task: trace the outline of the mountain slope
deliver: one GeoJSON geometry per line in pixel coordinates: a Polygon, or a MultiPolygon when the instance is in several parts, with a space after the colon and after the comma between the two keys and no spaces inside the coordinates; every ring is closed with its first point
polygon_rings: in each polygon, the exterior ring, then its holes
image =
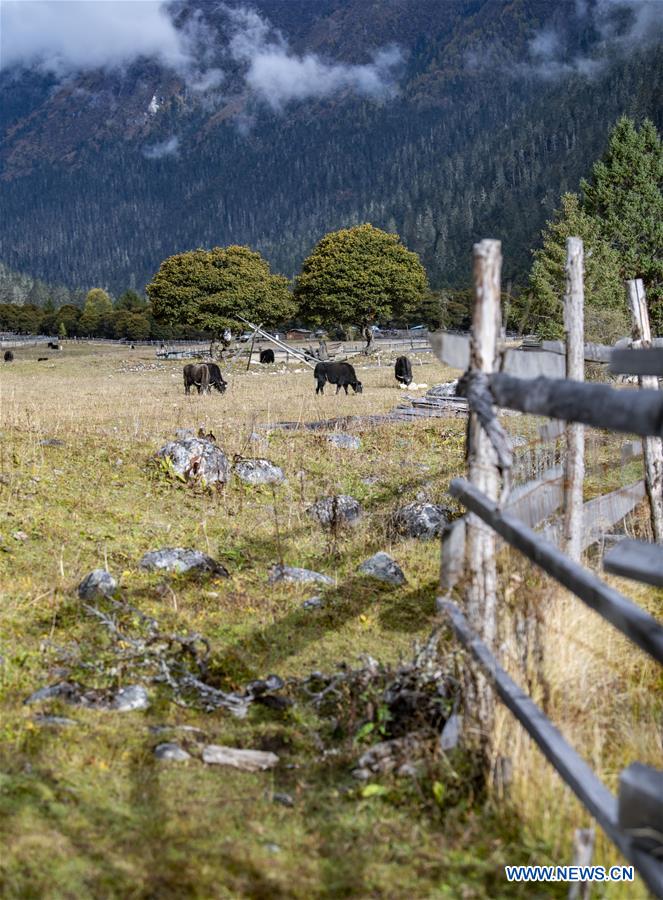
{"type": "MultiPolygon", "coordinates": [[[[573,189],[602,149],[608,130],[619,114],[661,116],[662,53],[651,40],[640,49],[627,42],[630,20],[624,19],[616,52],[608,54],[599,18],[579,17],[576,2],[553,5],[538,0],[456,0],[452,2],[393,0],[325,0],[289,2],[262,0],[254,9],[289,39],[286,62],[314,52],[330,65],[364,66],[383,48],[398,44],[402,60],[393,68],[399,91],[365,97],[349,88],[272,107],[251,90],[240,60],[229,58],[227,15],[211,4],[204,21],[215,42],[213,63],[225,67],[222,93],[199,93],[183,76],[142,58],[120,72],[86,72],[57,83],[51,75],[1,73],[0,100],[9,97],[1,118],[0,204],[6,213],[0,239],[0,258],[14,269],[73,286],[142,287],[166,255],[199,246],[247,243],[262,250],[276,269],[292,276],[316,240],[330,229],[366,220],[400,234],[422,257],[434,284],[461,284],[468,279],[470,243],[486,235],[504,239],[507,277],[518,277],[527,269],[530,246],[564,190],[573,189]]],[[[185,28],[196,7],[181,3],[178,27],[185,28]]]]}

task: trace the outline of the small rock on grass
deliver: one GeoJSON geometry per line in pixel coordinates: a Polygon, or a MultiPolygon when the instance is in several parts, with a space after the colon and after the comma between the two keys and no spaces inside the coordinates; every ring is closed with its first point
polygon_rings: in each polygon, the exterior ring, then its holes
{"type": "Polygon", "coordinates": [[[307,509],[307,513],[322,525],[328,527],[341,524],[354,524],[359,521],[362,514],[362,507],[355,498],[345,495],[339,495],[322,498],[307,509]]]}
{"type": "Polygon", "coordinates": [[[247,484],[253,485],[272,484],[281,484],[286,480],[282,469],[265,458],[240,459],[234,466],[234,472],[241,481],[247,484]]]}
{"type": "Polygon", "coordinates": [[[80,724],[76,720],[61,716],[49,715],[38,715],[33,719],[37,724],[45,726],[62,727],[73,726],[77,726],[80,724]]]}
{"type": "Polygon", "coordinates": [[[176,743],[167,742],[157,745],[154,749],[155,756],[159,759],[171,761],[185,761],[192,758],[190,754],[176,743]]]}
{"type": "Polygon", "coordinates": [[[320,596],[316,595],[302,602],[302,609],[319,609],[324,607],[324,599],[320,596]]]}
{"type": "Polygon", "coordinates": [[[219,576],[229,577],[228,571],[219,563],[210,557],[197,550],[181,548],[165,548],[145,553],[139,562],[139,568],[148,571],[162,570],[170,572],[185,573],[190,571],[209,572],[219,576]]]}
{"type": "Polygon", "coordinates": [[[110,704],[110,709],[122,712],[145,709],[149,708],[149,696],[147,690],[141,685],[131,685],[118,690],[110,704]]]}
{"type": "Polygon", "coordinates": [[[402,536],[411,538],[430,539],[442,535],[450,520],[451,510],[444,506],[427,502],[412,502],[397,509],[393,517],[393,526],[395,531],[402,536]]]}
{"type": "Polygon", "coordinates": [[[273,584],[281,581],[299,583],[308,583],[333,584],[333,580],[329,576],[307,569],[277,564],[273,566],[269,573],[269,583],[273,584]]]}
{"type": "Polygon", "coordinates": [[[273,802],[277,803],[290,808],[294,807],[294,800],[290,794],[278,792],[273,794],[273,802]]]}
{"type": "Polygon", "coordinates": [[[359,449],[361,446],[361,442],[358,436],[341,433],[336,434],[331,434],[327,436],[327,442],[341,449],[359,449]]]}
{"type": "Polygon", "coordinates": [[[203,750],[202,756],[204,763],[228,766],[242,770],[252,772],[261,771],[273,768],[278,763],[279,758],[276,754],[265,751],[247,750],[218,745],[207,745],[203,750]]]}
{"type": "Polygon", "coordinates": [[[188,481],[204,481],[205,485],[224,484],[229,481],[231,473],[228,459],[222,450],[212,441],[205,438],[190,437],[167,443],[158,451],[157,456],[169,460],[174,472],[188,481]]]}
{"type": "Polygon", "coordinates": [[[388,554],[384,552],[378,552],[361,564],[358,569],[360,573],[384,582],[396,585],[401,585],[405,583],[406,579],[404,573],[396,561],[388,554]]]}
{"type": "Polygon", "coordinates": [[[117,588],[117,583],[114,577],[105,569],[95,569],[88,574],[81,582],[78,587],[78,594],[81,599],[88,600],[94,599],[98,597],[111,597],[117,588]]]}

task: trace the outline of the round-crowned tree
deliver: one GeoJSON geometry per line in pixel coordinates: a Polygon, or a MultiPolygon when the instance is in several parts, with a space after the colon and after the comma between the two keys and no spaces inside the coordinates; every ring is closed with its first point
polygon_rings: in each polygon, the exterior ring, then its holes
{"type": "Polygon", "coordinates": [[[299,306],[299,316],[312,324],[358,325],[365,329],[374,322],[406,317],[421,301],[427,289],[427,276],[418,256],[403,246],[398,235],[385,232],[369,224],[362,225],[329,233],[321,239],[303,264],[301,273],[296,280],[294,294],[299,306]]]}
{"type": "Polygon", "coordinates": [[[274,324],[292,317],[295,311],[295,304],[285,276],[271,274],[268,262],[258,253],[245,246],[230,246],[226,248],[216,247],[210,250],[199,249],[174,255],[164,261],[146,289],[156,321],[180,328],[191,328],[217,337],[227,328],[237,327],[242,318],[267,324],[274,324]]]}

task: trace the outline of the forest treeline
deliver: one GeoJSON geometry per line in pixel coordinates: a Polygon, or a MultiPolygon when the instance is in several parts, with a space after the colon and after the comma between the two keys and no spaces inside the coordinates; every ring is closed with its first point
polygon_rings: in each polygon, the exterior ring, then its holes
{"type": "MultiPolygon", "coordinates": [[[[96,287],[84,295],[0,270],[0,302],[22,291],[25,303],[0,303],[0,327],[10,331],[141,340],[216,335],[248,318],[281,328],[294,324],[367,329],[374,324],[426,324],[430,329],[469,327],[470,290],[433,289],[419,255],[403,245],[399,237],[366,223],[328,233],[316,245],[293,280],[271,272],[269,264],[258,251],[239,245],[181,252],[165,259],[146,287],[146,298],[133,290],[124,291],[115,301],[107,291],[96,287]]],[[[653,121],[646,119],[640,124],[623,115],[610,133],[603,155],[592,166],[578,193],[565,193],[543,232],[541,248],[536,249],[527,284],[509,288],[504,302],[508,327],[549,337],[561,337],[567,237],[580,236],[585,246],[584,278],[586,335],[589,340],[611,342],[629,332],[623,280],[639,277],[644,281],[652,324],[657,333],[663,332],[663,192],[663,146],[653,121]]]]}

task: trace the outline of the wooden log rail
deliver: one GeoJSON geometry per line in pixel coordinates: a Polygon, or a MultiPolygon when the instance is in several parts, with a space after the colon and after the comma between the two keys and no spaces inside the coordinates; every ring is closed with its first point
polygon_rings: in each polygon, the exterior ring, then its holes
{"type": "MultiPolygon", "coordinates": [[[[501,407],[536,415],[576,422],[600,428],[643,436],[663,436],[663,392],[652,390],[618,390],[603,384],[572,382],[562,379],[551,379],[543,377],[532,379],[523,379],[500,373],[494,373],[489,378],[489,385],[496,404],[501,407]]],[[[463,391],[462,378],[457,392],[463,391]]]]}
{"type": "Polygon", "coordinates": [[[510,544],[519,550],[544,571],[573,593],[657,661],[663,664],[663,627],[651,616],[614,589],[603,583],[597,576],[570,559],[557,548],[509,513],[500,511],[497,504],[464,479],[457,478],[450,483],[450,493],[462,501],[469,510],[474,513],[510,544]]]}
{"type": "Polygon", "coordinates": [[[643,880],[656,897],[663,898],[663,863],[636,845],[631,837],[620,829],[617,800],[587,764],[567,742],[542,711],[504,671],[486,646],[471,629],[467,620],[455,603],[443,597],[438,599],[438,609],[448,617],[458,639],[470,651],[502,701],[534,740],[549,761],[622,853],[637,869],[643,880]]]}

